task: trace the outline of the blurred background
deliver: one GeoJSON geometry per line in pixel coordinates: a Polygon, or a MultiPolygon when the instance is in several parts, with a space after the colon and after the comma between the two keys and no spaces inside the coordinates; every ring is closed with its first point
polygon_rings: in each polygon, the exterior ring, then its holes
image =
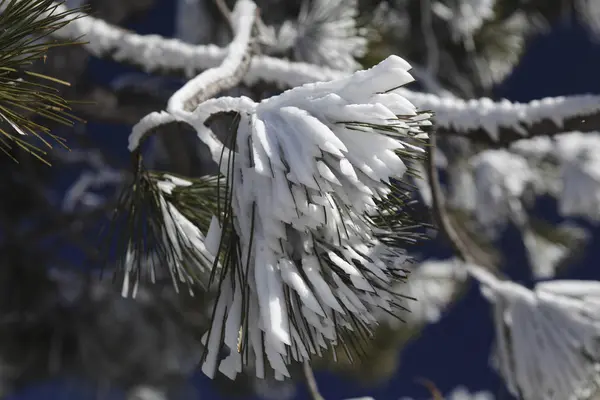
{"type": "MultiPolygon", "coordinates": [[[[6,323],[0,332],[0,390],[6,400],[58,399],[160,399],[158,391],[173,399],[308,399],[303,383],[256,382],[249,376],[232,385],[225,377],[212,381],[194,370],[192,358],[200,349],[193,328],[206,320],[200,300],[180,299],[161,286],[149,288],[138,304],[118,296],[109,284],[97,288],[91,296],[81,296],[84,281],[76,272],[98,262],[97,230],[114,205],[111,199],[126,178],[128,165],[127,139],[132,125],[148,112],[161,109],[170,95],[185,81],[174,73],[145,73],[135,66],[120,64],[106,58],[91,57],[81,46],[53,50],[42,68],[73,84],[64,96],[94,104],[79,104],[74,111],[89,122],[70,129],[56,127],[72,148],[72,153],[56,152],[52,169],[19,154],[20,165],[1,157],[0,245],[4,249],[0,285],[3,298],[0,310],[27,309],[36,317],[15,327],[6,323]],[[103,378],[93,383],[90,376],[103,378]]],[[[548,96],[592,93],[600,94],[600,2],[544,0],[469,1],[399,0],[388,3],[360,0],[356,21],[370,41],[367,49],[356,57],[366,67],[391,54],[398,54],[417,66],[415,90],[446,92],[465,98],[488,97],[524,102],[548,96]]],[[[379,331],[369,360],[351,370],[325,364],[316,370],[319,389],[326,400],[339,400],[369,395],[378,400],[404,398],[427,399],[432,396],[418,379],[429,379],[444,395],[462,385],[472,392],[486,391],[497,399],[512,399],[489,363],[494,334],[489,307],[476,286],[464,284],[453,302],[447,301],[437,314],[413,330],[390,327],[379,331]]],[[[143,34],[175,35],[189,42],[226,44],[229,40],[225,23],[213,1],[206,0],[203,16],[187,9],[188,21],[182,14],[184,0],[89,0],[92,15],[143,34]]],[[[264,23],[276,27],[270,37],[277,43],[265,44],[265,52],[311,62],[322,62],[300,35],[286,40],[285,29],[319,39],[315,19],[285,28],[285,20],[295,21],[301,13],[300,1],[261,0],[264,23]]],[[[149,152],[153,164],[169,170],[200,175],[209,171],[205,150],[193,143],[193,135],[185,127],[171,127],[169,144],[159,137],[149,152]]],[[[576,219],[577,225],[586,231],[586,241],[576,246],[553,277],[585,279],[599,279],[600,230],[592,223],[576,219]]],[[[519,230],[509,224],[494,237],[494,244],[502,254],[502,268],[513,279],[530,287],[539,276],[531,272],[529,251],[519,230]]],[[[551,195],[538,197],[531,212],[554,226],[564,222],[551,195]]],[[[434,239],[413,250],[420,259],[447,259],[453,255],[448,245],[434,239]]],[[[460,144],[441,144],[450,162],[460,163],[460,144]]],[[[278,92],[275,88],[265,86],[239,89],[255,96],[278,92]]],[[[435,290],[448,291],[447,287],[432,285],[427,296],[436,297],[435,290]]],[[[341,59],[335,68],[349,68],[341,59]]]]}

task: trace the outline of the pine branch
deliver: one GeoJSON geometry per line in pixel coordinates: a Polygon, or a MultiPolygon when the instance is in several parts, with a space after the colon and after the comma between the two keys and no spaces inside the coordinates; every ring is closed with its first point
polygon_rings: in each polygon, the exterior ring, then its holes
{"type": "Polygon", "coordinates": [[[256,6],[251,1],[240,1],[234,11],[233,22],[237,30],[236,35],[229,47],[227,56],[219,66],[205,71],[189,81],[170,97],[167,106],[168,113],[152,113],[143,118],[133,129],[130,138],[130,150],[139,149],[139,145],[144,139],[149,130],[163,124],[172,122],[176,119],[186,120],[198,105],[225,90],[235,87],[241,80],[249,67],[252,53],[252,33],[254,29],[257,15],[256,6]]]}
{"type": "MultiPolygon", "coordinates": [[[[448,135],[466,137],[476,143],[486,145],[492,148],[508,147],[513,143],[519,140],[541,136],[552,137],[559,134],[572,131],[589,132],[600,131],[600,111],[585,112],[578,115],[567,117],[559,123],[551,114],[541,120],[530,124],[524,122],[518,122],[515,127],[499,127],[496,141],[483,126],[474,129],[462,130],[456,130],[449,127],[440,127],[437,132],[441,136],[448,135]]],[[[600,98],[599,100],[599,109],[600,107],[600,98]]]]}
{"type": "MultiPolygon", "coordinates": [[[[192,180],[163,176],[160,181],[150,173],[138,174],[138,181],[129,191],[134,203],[133,214],[147,204],[149,218],[138,212],[128,231],[145,232],[143,224],[150,222],[159,246],[165,248],[165,263],[188,283],[210,270],[207,287],[218,287],[210,331],[206,334],[207,353],[202,362],[202,371],[212,378],[218,370],[233,380],[252,354],[266,352],[277,377],[289,377],[290,358],[281,356],[288,347],[298,362],[311,361],[315,340],[339,343],[350,351],[367,338],[374,321],[374,309],[382,308],[391,313],[401,297],[390,285],[405,281],[405,246],[419,239],[418,225],[409,220],[406,189],[402,176],[415,172],[404,163],[423,157],[423,127],[431,125],[428,113],[419,113],[393,91],[412,80],[404,60],[393,56],[373,68],[336,81],[300,87],[256,103],[247,98],[220,98],[203,101],[191,113],[185,100],[203,94],[224,72],[211,70],[195,79],[171,98],[168,108],[176,117],[193,125],[199,138],[209,146],[213,160],[219,164],[223,176],[214,180],[226,193],[215,191],[216,203],[205,206],[198,203],[207,193],[192,193],[196,185],[192,180]],[[240,119],[226,147],[205,125],[206,119],[217,112],[236,111],[240,119]],[[227,360],[219,360],[218,349],[224,344],[233,350],[227,360]],[[259,329],[266,332],[261,349],[255,339],[259,329]],[[268,311],[269,297],[280,300],[268,311]],[[282,315],[285,325],[277,326],[278,315],[282,315]],[[369,103],[375,95],[378,104],[369,103]]],[[[224,63],[223,71],[234,71],[241,62],[240,52],[236,50],[231,62],[224,63]]],[[[136,150],[144,130],[140,128],[130,136],[130,149],[136,150]]],[[[138,259],[144,248],[138,237],[134,239],[133,257],[138,259]]],[[[154,115],[158,123],[171,117],[165,113],[154,115]]],[[[265,365],[255,367],[257,376],[263,377],[265,365]]],[[[153,126],[149,117],[138,126],[153,126]]],[[[146,274],[138,266],[134,275],[146,274]]]]}
{"type": "MultiPolygon", "coordinates": [[[[439,134],[463,134],[476,141],[504,146],[519,138],[563,132],[569,130],[589,131],[597,129],[600,110],[600,96],[579,96],[542,99],[523,104],[504,101],[495,102],[489,99],[467,100],[442,98],[437,96],[401,89],[397,92],[405,97],[420,109],[435,111],[439,134]]],[[[93,36],[85,37],[90,42],[85,46],[91,53],[99,57],[108,56],[119,62],[131,62],[148,71],[170,71],[191,76],[200,71],[219,66],[227,56],[228,49],[210,45],[192,45],[178,40],[168,39],[153,35],[145,36],[126,31],[89,16],[72,21],[65,29],[58,32],[59,37],[79,37],[93,32],[93,36]]],[[[249,85],[259,81],[272,82],[284,87],[292,87],[308,83],[338,79],[348,76],[348,72],[323,67],[311,64],[299,63],[256,54],[252,59],[247,71],[239,78],[249,85]]]]}
{"type": "Polygon", "coordinates": [[[505,146],[517,140],[542,135],[553,135],[567,131],[573,127],[579,127],[583,133],[600,129],[600,96],[592,95],[582,95],[546,98],[525,103],[511,102],[507,100],[496,101],[486,98],[466,100],[455,98],[443,98],[430,94],[402,91],[401,94],[421,109],[434,111],[436,127],[439,135],[454,135],[465,136],[474,141],[495,146],[505,146]]]}
{"type": "Polygon", "coordinates": [[[53,148],[50,139],[64,147],[64,141],[52,133],[46,126],[33,121],[32,116],[39,116],[46,120],[60,123],[67,126],[72,125],[75,118],[71,113],[70,103],[64,99],[52,84],[69,85],[69,83],[56,78],[31,71],[30,67],[33,62],[45,60],[47,51],[54,47],[76,44],[75,41],[49,42],[48,36],[62,29],[76,18],[74,10],[58,10],[51,0],[0,0],[0,71],[0,150],[12,158],[11,149],[16,146],[24,150],[47,164],[46,153],[41,147],[53,148]],[[34,137],[39,143],[35,144],[30,141],[30,137],[34,137]]]}
{"type": "Polygon", "coordinates": [[[429,136],[429,140],[427,164],[427,172],[431,190],[432,208],[432,212],[440,230],[449,242],[459,258],[469,264],[478,265],[482,265],[488,268],[493,268],[493,262],[486,251],[480,248],[474,241],[468,240],[468,236],[459,233],[445,207],[442,189],[440,185],[435,161],[436,133],[432,132],[429,136]]]}

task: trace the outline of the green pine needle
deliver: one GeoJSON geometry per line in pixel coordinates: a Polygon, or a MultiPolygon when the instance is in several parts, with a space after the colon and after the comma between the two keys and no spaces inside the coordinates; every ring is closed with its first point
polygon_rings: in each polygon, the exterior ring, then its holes
{"type": "MultiPolygon", "coordinates": [[[[406,179],[398,180],[392,179],[389,184],[382,183],[392,191],[385,199],[375,201],[377,208],[377,214],[365,216],[375,230],[377,238],[383,243],[393,248],[404,249],[420,241],[427,239],[424,229],[432,226],[418,217],[420,213],[414,209],[412,195],[415,189],[406,179]]],[[[407,130],[404,122],[413,125],[415,117],[398,115],[396,120],[384,125],[355,121],[342,121],[337,123],[345,125],[347,129],[354,130],[358,132],[366,130],[371,130],[394,139],[397,139],[421,148],[427,148],[428,142],[416,136],[426,130],[407,130]]],[[[405,161],[407,168],[405,176],[420,179],[418,170],[414,168],[412,163],[406,161],[423,161],[426,157],[426,153],[407,149],[397,149],[396,152],[401,159],[405,161]]],[[[423,118],[432,111],[420,111],[417,119],[423,118]]]]}
{"type": "Polygon", "coordinates": [[[43,125],[34,121],[35,116],[71,127],[75,120],[84,122],[71,114],[70,102],[61,97],[59,90],[44,83],[56,83],[68,87],[69,83],[52,77],[26,70],[36,61],[45,60],[48,50],[55,47],[77,44],[82,42],[54,41],[48,39],[49,35],[60,29],[77,17],[78,10],[70,10],[60,13],[56,11],[57,5],[51,0],[0,0],[0,45],[0,150],[12,158],[11,151],[15,146],[24,150],[48,165],[43,147],[52,149],[52,142],[56,142],[61,146],[66,147],[64,140],[51,133],[50,129],[43,125]],[[31,136],[35,137],[42,144],[36,145],[29,142],[31,136]]]}
{"type": "MultiPolygon", "coordinates": [[[[197,178],[180,177],[173,174],[146,170],[142,168],[135,175],[133,182],[124,188],[105,236],[103,264],[107,264],[110,258],[115,257],[116,267],[114,279],[121,284],[127,274],[132,285],[142,280],[154,282],[156,276],[170,275],[177,290],[180,273],[184,275],[188,289],[192,291],[199,287],[205,290],[210,286],[209,275],[201,273],[196,265],[203,265],[209,270],[214,263],[201,257],[190,248],[180,231],[173,236],[169,236],[165,218],[165,209],[161,206],[161,202],[171,203],[186,218],[204,234],[208,232],[213,215],[218,215],[223,201],[225,188],[219,184],[219,176],[208,176],[197,178]],[[160,189],[159,182],[167,180],[167,175],[190,182],[190,186],[176,186],[168,193],[160,189]],[[178,271],[173,264],[176,259],[180,260],[183,270],[178,271]]],[[[231,237],[228,230],[224,230],[223,237],[231,237]]],[[[223,254],[218,258],[223,262],[223,254]]]]}

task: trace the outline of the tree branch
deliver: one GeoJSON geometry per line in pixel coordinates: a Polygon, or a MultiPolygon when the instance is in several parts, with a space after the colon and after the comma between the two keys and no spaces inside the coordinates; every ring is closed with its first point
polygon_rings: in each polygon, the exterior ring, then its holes
{"type": "Polygon", "coordinates": [[[442,234],[449,242],[458,257],[469,264],[478,265],[490,269],[495,269],[497,264],[496,255],[487,250],[483,243],[479,243],[475,240],[471,238],[467,228],[461,227],[460,223],[455,222],[446,208],[442,189],[440,184],[435,161],[436,133],[430,131],[426,170],[431,190],[431,208],[433,216],[442,234]]]}
{"type": "Polygon", "coordinates": [[[320,394],[316,380],[312,369],[309,362],[305,361],[303,364],[303,369],[304,379],[310,396],[312,400],[324,400],[324,397],[320,394]]]}
{"type": "Polygon", "coordinates": [[[494,140],[489,134],[486,129],[482,127],[465,131],[460,131],[442,127],[437,130],[438,134],[442,136],[446,135],[461,136],[465,137],[472,141],[480,144],[484,144],[492,148],[507,147],[518,140],[541,136],[553,136],[567,132],[575,131],[586,132],[600,131],[600,110],[590,114],[565,118],[559,125],[550,118],[545,118],[538,122],[528,125],[521,122],[517,125],[520,127],[516,129],[509,127],[500,127],[498,130],[498,140],[494,140]],[[521,133],[524,131],[528,132],[526,136],[521,133]]]}
{"type": "Polygon", "coordinates": [[[454,228],[451,222],[443,204],[442,191],[440,185],[435,162],[436,132],[429,132],[429,142],[427,162],[427,174],[431,189],[432,211],[433,216],[437,223],[439,229],[450,243],[459,258],[467,262],[474,262],[474,259],[454,228]]]}
{"type": "Polygon", "coordinates": [[[198,105],[216,95],[220,92],[234,87],[241,81],[249,67],[252,54],[252,34],[254,30],[257,14],[256,5],[251,1],[238,1],[232,15],[236,29],[236,35],[227,49],[227,56],[219,66],[205,71],[186,83],[185,85],[172,95],[167,104],[167,109],[170,114],[164,113],[152,113],[143,118],[133,129],[129,139],[129,147],[131,151],[139,151],[139,143],[144,139],[148,132],[160,125],[174,121],[177,113],[177,120],[183,120],[185,116],[191,116],[193,111],[198,105]]]}
{"type": "MultiPolygon", "coordinates": [[[[406,89],[396,89],[397,93],[405,97],[419,109],[435,111],[438,134],[461,134],[473,140],[498,146],[504,146],[520,138],[558,133],[568,131],[587,131],[599,129],[598,122],[600,111],[600,96],[578,96],[549,98],[526,103],[512,103],[508,101],[495,101],[486,98],[469,100],[441,98],[435,95],[410,91],[406,89]]],[[[169,71],[194,76],[199,72],[217,67],[228,57],[229,49],[211,45],[194,45],[173,39],[167,39],[157,35],[140,35],[120,28],[84,14],[80,14],[80,18],[73,20],[64,28],[56,32],[57,37],[68,38],[85,37],[87,50],[97,57],[109,56],[116,61],[133,63],[148,71],[169,71]]],[[[295,87],[303,84],[342,78],[349,76],[348,72],[326,68],[316,65],[294,62],[256,54],[252,59],[247,71],[240,79],[249,84],[259,81],[271,82],[284,87],[295,87]]],[[[57,6],[57,12],[63,11],[64,6],[57,6]]]]}

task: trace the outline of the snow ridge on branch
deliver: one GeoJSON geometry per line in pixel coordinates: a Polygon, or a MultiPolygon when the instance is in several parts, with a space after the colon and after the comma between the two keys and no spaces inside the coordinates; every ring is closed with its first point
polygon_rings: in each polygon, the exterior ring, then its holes
{"type": "MultiPolygon", "coordinates": [[[[507,100],[495,101],[486,98],[469,100],[464,100],[411,91],[403,88],[398,90],[398,94],[402,95],[419,109],[434,111],[439,133],[466,135],[471,139],[497,145],[503,145],[519,139],[533,136],[553,134],[576,130],[583,131],[596,130],[600,121],[600,96],[590,95],[548,98],[527,103],[514,103],[507,100]]],[[[192,45],[176,39],[167,39],[157,35],[140,35],[109,24],[103,21],[81,13],[78,18],[56,33],[60,37],[83,37],[88,42],[85,46],[94,55],[101,57],[109,55],[116,61],[134,63],[147,71],[168,70],[182,71],[191,78],[201,71],[219,66],[228,54],[228,49],[213,45],[192,45]]],[[[308,83],[338,79],[348,76],[348,72],[310,64],[294,62],[268,56],[258,55],[253,57],[243,80],[247,85],[262,81],[278,84],[283,87],[294,87],[308,83]]],[[[58,5],[56,12],[64,11],[64,6],[58,5]]]]}

